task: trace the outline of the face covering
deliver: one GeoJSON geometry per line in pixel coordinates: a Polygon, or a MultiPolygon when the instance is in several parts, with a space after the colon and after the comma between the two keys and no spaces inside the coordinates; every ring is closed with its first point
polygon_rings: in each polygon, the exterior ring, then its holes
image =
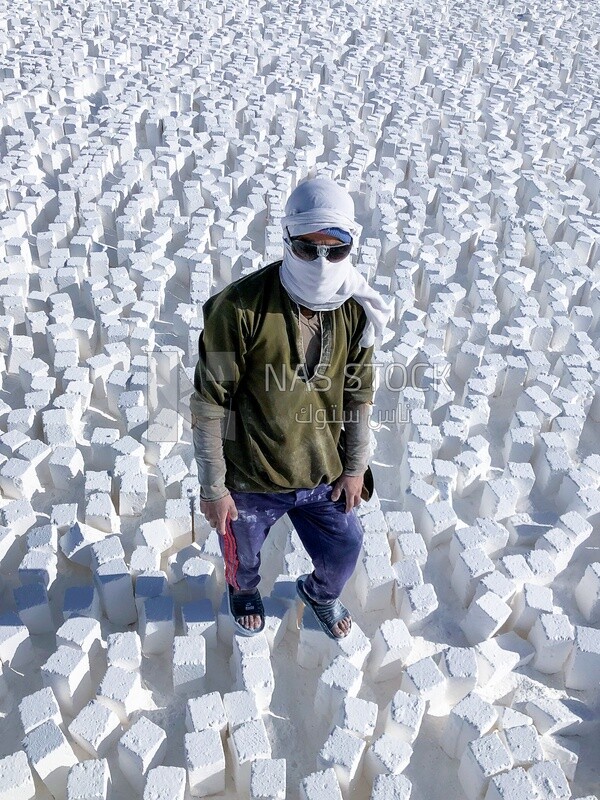
{"type": "Polygon", "coordinates": [[[313,310],[331,310],[337,308],[341,304],[337,295],[347,277],[348,268],[352,269],[348,258],[336,263],[328,262],[326,258],[320,257],[313,261],[305,261],[295,256],[288,244],[284,242],[285,252],[284,259],[280,272],[283,285],[291,296],[299,303],[313,310]]]}
{"type": "MultiPolygon", "coordinates": [[[[391,313],[391,305],[386,304],[380,294],[370,287],[362,274],[352,265],[350,256],[338,262],[330,262],[324,257],[319,257],[314,261],[305,261],[295,256],[288,244],[284,242],[284,256],[280,271],[280,279],[287,292],[295,302],[313,310],[332,310],[340,306],[351,296],[364,307],[367,317],[367,322],[360,341],[362,347],[370,346],[382,334],[391,313]]],[[[326,178],[315,178],[301,182],[289,197],[281,223],[284,234],[287,228],[291,237],[322,230],[331,227],[337,227],[350,233],[355,240],[359,238],[362,228],[354,219],[354,203],[348,192],[334,181],[326,178]]]]}

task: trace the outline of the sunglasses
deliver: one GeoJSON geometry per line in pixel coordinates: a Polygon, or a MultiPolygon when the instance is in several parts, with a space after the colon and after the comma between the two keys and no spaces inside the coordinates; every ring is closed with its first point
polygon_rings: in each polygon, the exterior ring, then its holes
{"type": "Polygon", "coordinates": [[[290,236],[288,228],[286,226],[287,239],[283,238],[290,246],[293,253],[302,260],[307,261],[314,261],[318,256],[326,257],[328,261],[333,263],[341,261],[347,257],[351,251],[353,242],[336,245],[325,245],[313,243],[299,238],[290,236]]]}

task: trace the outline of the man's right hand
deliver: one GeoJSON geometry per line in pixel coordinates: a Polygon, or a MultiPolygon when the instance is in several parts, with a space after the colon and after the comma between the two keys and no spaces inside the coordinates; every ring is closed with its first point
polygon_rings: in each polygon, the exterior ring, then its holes
{"type": "Polygon", "coordinates": [[[238,513],[233,497],[229,494],[214,501],[200,500],[200,509],[211,526],[211,527],[216,528],[218,535],[225,536],[225,527],[228,514],[235,521],[238,517],[238,513]]]}

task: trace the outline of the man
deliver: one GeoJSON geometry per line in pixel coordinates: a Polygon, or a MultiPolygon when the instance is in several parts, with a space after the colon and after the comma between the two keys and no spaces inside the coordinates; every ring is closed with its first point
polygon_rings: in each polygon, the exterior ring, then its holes
{"type": "Polygon", "coordinates": [[[260,549],[273,523],[286,512],[313,562],[314,572],[297,580],[297,593],[313,610],[323,630],[334,639],[349,634],[352,618],[338,597],[355,567],[362,541],[362,530],[354,509],[360,502],[369,448],[368,416],[373,394],[372,361],[374,336],[381,333],[391,310],[350,263],[350,251],[362,228],[355,220],[352,197],[333,180],[318,178],[301,182],[288,199],[282,224],[285,257],[228,285],[204,304],[204,329],[201,335],[191,406],[195,453],[201,490],[201,510],[219,533],[230,608],[238,633],[253,635],[264,628],[264,611],[259,591],[260,549]],[[346,443],[342,458],[338,447],[343,421],[346,443]]]}

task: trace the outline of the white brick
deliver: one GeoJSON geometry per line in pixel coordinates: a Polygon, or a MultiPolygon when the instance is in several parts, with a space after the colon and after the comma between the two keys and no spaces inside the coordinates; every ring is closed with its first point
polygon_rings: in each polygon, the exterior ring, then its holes
{"type": "Polygon", "coordinates": [[[174,499],[179,498],[180,494],[181,482],[188,474],[188,467],[180,456],[165,458],[159,460],[156,465],[157,470],[158,486],[163,497],[174,499]]]}
{"type": "MultiPolygon", "coordinates": [[[[168,573],[170,582],[174,584],[184,580],[184,576],[183,568],[186,562],[192,558],[201,557],[201,551],[200,547],[196,542],[190,545],[171,553],[168,558],[168,573]]],[[[173,548],[175,548],[175,544],[173,541],[173,548]]]]}
{"type": "Polygon", "coordinates": [[[136,545],[153,547],[163,553],[169,549],[173,544],[173,537],[164,519],[157,519],[141,524],[137,530],[134,539],[136,545]]]}
{"type": "Polygon", "coordinates": [[[376,776],[373,782],[372,792],[369,800],[410,800],[412,789],[411,781],[405,775],[385,775],[381,774],[376,776]]]}
{"type": "Polygon", "coordinates": [[[298,634],[298,644],[296,657],[298,665],[305,669],[314,669],[322,665],[332,650],[328,639],[324,634],[314,614],[302,612],[298,634]]]}
{"type": "Polygon", "coordinates": [[[271,700],[275,685],[275,679],[271,663],[270,658],[260,657],[254,658],[243,658],[240,667],[240,671],[236,687],[238,689],[252,692],[256,698],[257,704],[261,710],[267,710],[271,700]]]}
{"type": "Polygon", "coordinates": [[[569,562],[573,554],[575,548],[575,544],[573,540],[566,531],[557,527],[551,529],[537,540],[535,544],[535,551],[542,550],[548,553],[554,563],[557,573],[565,569],[569,562]]]}
{"type": "Polygon", "coordinates": [[[146,473],[132,469],[127,469],[118,476],[118,511],[120,516],[130,517],[139,516],[142,514],[146,505],[148,496],[148,477],[146,473]]]}
{"type": "Polygon", "coordinates": [[[251,763],[250,788],[250,800],[285,800],[286,794],[286,760],[282,758],[280,759],[259,759],[251,763]]]}
{"type": "Polygon", "coordinates": [[[454,568],[458,555],[461,551],[475,547],[481,547],[488,556],[493,557],[505,548],[509,540],[509,532],[502,524],[491,519],[477,518],[475,525],[462,528],[455,531],[450,542],[449,559],[454,568]]]}
{"type": "Polygon", "coordinates": [[[560,737],[544,736],[541,740],[545,758],[558,762],[568,781],[573,782],[579,758],[579,745],[578,740],[572,737],[560,737]]]}
{"type": "Polygon", "coordinates": [[[543,753],[537,731],[533,725],[521,725],[502,730],[500,735],[503,741],[513,758],[514,766],[523,766],[528,767],[532,764],[543,759],[543,753]]]}
{"type": "Polygon", "coordinates": [[[413,641],[404,621],[400,619],[390,619],[383,622],[378,628],[373,636],[371,653],[368,663],[368,668],[370,675],[374,681],[383,681],[393,678],[397,678],[401,675],[403,666],[412,649],[413,641]]]}
{"type": "Polygon", "coordinates": [[[519,499],[519,490],[517,485],[514,480],[505,478],[498,478],[487,481],[484,485],[479,512],[482,517],[489,517],[496,521],[500,521],[515,514],[517,503],[519,499]]]}
{"type": "Polygon", "coordinates": [[[121,738],[117,746],[119,768],[129,783],[140,795],[143,791],[146,777],[149,770],[160,764],[166,752],[166,742],[167,736],[164,730],[147,718],[141,716],[121,738]]]}
{"type": "Polygon", "coordinates": [[[91,561],[90,565],[93,570],[97,570],[100,566],[116,559],[124,560],[125,554],[120,537],[116,535],[111,536],[107,536],[100,541],[94,542],[91,546],[91,561]]]}
{"type": "Polygon", "coordinates": [[[157,766],[148,771],[146,784],[144,789],[143,800],[184,800],[186,785],[186,772],[184,768],[172,766],[157,766]]]}
{"type": "Polygon", "coordinates": [[[36,791],[30,767],[24,751],[20,750],[12,754],[0,759],[0,800],[33,800],[36,796],[36,791]]]}
{"type": "Polygon", "coordinates": [[[46,589],[50,588],[57,576],[57,557],[55,553],[47,550],[32,550],[25,554],[18,568],[19,579],[23,585],[28,585],[34,583],[41,583],[46,589]]]}
{"type": "Polygon", "coordinates": [[[142,650],[145,655],[152,655],[164,652],[172,648],[175,630],[174,607],[173,600],[169,597],[160,596],[147,598],[143,603],[139,623],[139,631],[142,644],[142,650]]]}
{"type": "Polygon", "coordinates": [[[120,529],[120,519],[117,513],[110,494],[101,492],[95,492],[86,498],[84,504],[85,523],[108,533],[117,533],[120,529]]]}
{"type": "Polygon", "coordinates": [[[259,719],[261,714],[257,704],[255,695],[249,691],[235,691],[224,694],[222,700],[227,720],[227,729],[230,734],[238,726],[246,722],[259,719]]]}
{"type": "Polygon", "coordinates": [[[362,670],[371,650],[371,644],[368,638],[355,620],[353,620],[351,627],[350,633],[343,637],[339,637],[335,641],[326,636],[325,640],[329,647],[329,652],[327,655],[333,659],[338,655],[342,655],[352,664],[357,668],[362,670]]]}
{"type": "Polygon", "coordinates": [[[64,533],[60,539],[60,547],[62,551],[67,558],[75,563],[88,568],[91,566],[92,545],[98,542],[104,538],[105,533],[88,525],[82,523],[76,522],[64,533]]]}
{"type": "Polygon", "coordinates": [[[394,587],[394,597],[396,608],[399,609],[404,597],[404,590],[413,587],[418,586],[423,584],[423,575],[420,567],[416,559],[412,558],[409,558],[396,562],[392,566],[395,576],[394,587]]]}
{"type": "Polygon", "coordinates": [[[419,533],[399,533],[394,541],[392,552],[392,557],[394,562],[402,560],[406,558],[411,559],[415,559],[420,567],[424,566],[427,560],[428,554],[424,539],[419,533]]]}
{"type": "Polygon", "coordinates": [[[382,555],[365,556],[358,566],[356,574],[355,585],[356,593],[362,608],[366,611],[386,610],[391,602],[396,575],[390,564],[388,556],[382,555]]]}
{"type": "Polygon", "coordinates": [[[94,469],[99,470],[107,470],[114,467],[114,451],[111,446],[121,438],[118,429],[104,428],[97,427],[93,430],[90,441],[91,447],[91,458],[94,469]]]}
{"type": "Polygon", "coordinates": [[[413,517],[409,512],[404,511],[402,512],[386,512],[384,516],[389,532],[390,537],[398,537],[404,534],[415,534],[415,527],[413,517]]]}
{"type": "Polygon", "coordinates": [[[167,598],[169,594],[169,582],[166,573],[160,571],[155,572],[141,573],[135,580],[134,597],[139,620],[144,615],[144,605],[147,600],[163,597],[167,598]]]}
{"type": "Polygon", "coordinates": [[[438,608],[438,599],[433,585],[429,583],[408,588],[403,591],[403,596],[399,610],[399,614],[408,627],[422,621],[432,614],[438,608]]]}
{"type": "Polygon", "coordinates": [[[531,661],[535,652],[532,646],[513,632],[496,635],[493,639],[478,644],[475,649],[478,665],[478,687],[488,687],[499,682],[518,666],[523,666],[531,661]]]}
{"type": "Polygon", "coordinates": [[[499,597],[490,591],[472,601],[462,622],[461,627],[469,643],[473,645],[490,638],[497,633],[510,616],[511,608],[499,597]]]}
{"type": "Polygon", "coordinates": [[[57,649],[40,668],[44,685],[52,689],[63,713],[74,715],[90,700],[92,693],[92,684],[90,674],[90,665],[88,655],[83,651],[61,644],[57,649]]]}
{"type": "Polygon", "coordinates": [[[139,673],[134,671],[126,670],[116,666],[109,666],[97,690],[97,698],[115,712],[123,725],[127,725],[129,715],[143,705],[144,696],[139,673]]]}
{"type": "Polygon", "coordinates": [[[129,568],[132,575],[136,578],[140,573],[160,571],[161,554],[159,550],[155,548],[146,546],[138,545],[134,549],[131,555],[129,568]]]}
{"type": "Polygon", "coordinates": [[[600,629],[584,626],[575,626],[575,641],[565,666],[565,686],[570,689],[583,690],[591,690],[597,688],[600,680],[600,629]]]}
{"type": "Polygon", "coordinates": [[[103,650],[102,643],[101,627],[99,621],[84,617],[75,617],[66,621],[60,626],[56,632],[56,641],[58,646],[63,645],[73,647],[80,650],[88,655],[91,664],[93,660],[101,656],[103,650]]]}
{"type": "Polygon", "coordinates": [[[533,721],[531,717],[512,708],[497,704],[494,705],[498,713],[498,729],[503,730],[526,725],[533,725],[533,721]]]}
{"type": "Polygon", "coordinates": [[[342,656],[337,656],[323,672],[318,680],[314,703],[315,712],[319,715],[334,717],[341,703],[346,696],[357,696],[362,680],[362,672],[342,656]]]}
{"type": "Polygon", "coordinates": [[[17,614],[10,612],[0,616],[0,659],[4,664],[8,663],[13,668],[18,669],[29,662],[33,654],[29,632],[26,626],[22,624],[21,620],[17,614]]]}
{"type": "Polygon", "coordinates": [[[35,527],[28,531],[26,538],[26,545],[28,550],[43,549],[47,549],[56,553],[58,546],[58,530],[56,525],[49,524],[35,527]]]}
{"type": "Polygon", "coordinates": [[[47,443],[55,445],[52,453],[48,460],[48,465],[53,485],[56,489],[61,490],[69,489],[69,485],[80,475],[84,473],[84,463],[82,453],[75,447],[69,446],[69,440],[63,440],[64,444],[47,441],[47,443]]]}
{"type": "Polygon", "coordinates": [[[141,639],[136,631],[127,631],[108,634],[107,639],[107,662],[108,666],[112,666],[131,671],[140,669],[142,658],[141,639]]]}
{"type": "Polygon", "coordinates": [[[342,795],[336,774],[333,767],[323,771],[311,773],[301,781],[300,788],[300,800],[342,800],[342,795]]]}
{"type": "Polygon", "coordinates": [[[584,573],[575,590],[575,596],[579,609],[587,621],[592,624],[597,624],[600,620],[600,562],[595,562],[587,566],[584,573]]]}
{"type": "Polygon", "coordinates": [[[275,651],[279,646],[288,627],[288,619],[292,611],[282,602],[269,596],[264,596],[263,601],[265,616],[265,624],[264,633],[268,643],[271,652],[275,651]]]}
{"type": "Polygon", "coordinates": [[[448,647],[441,655],[438,665],[446,680],[446,700],[452,707],[476,688],[478,675],[478,667],[476,655],[471,648],[448,647]]]}
{"type": "Polygon", "coordinates": [[[26,500],[13,500],[4,505],[0,510],[0,526],[11,528],[14,535],[20,536],[36,523],[36,515],[30,503],[26,500]]]}
{"type": "Polygon", "coordinates": [[[569,511],[559,517],[559,527],[564,530],[571,539],[576,547],[586,541],[593,531],[593,524],[576,511],[569,511]]]}
{"type": "Polygon", "coordinates": [[[514,599],[512,604],[513,612],[508,624],[521,636],[527,636],[541,613],[553,613],[553,594],[550,588],[527,583],[514,599]]]}
{"type": "Polygon", "coordinates": [[[484,800],[524,800],[524,798],[537,798],[537,792],[531,779],[525,770],[521,766],[514,769],[492,777],[487,791],[484,800]]]}
{"type": "Polygon", "coordinates": [[[220,693],[215,691],[203,695],[199,697],[188,700],[186,706],[186,730],[189,732],[200,731],[212,728],[224,736],[227,724],[227,719],[225,710],[220,693]]]}
{"type": "Polygon", "coordinates": [[[512,599],[517,591],[517,586],[516,582],[506,576],[498,570],[496,568],[493,572],[489,573],[479,580],[475,589],[474,599],[478,599],[487,592],[491,592],[497,595],[506,603],[510,603],[512,599]]]}
{"type": "Polygon", "coordinates": [[[137,622],[137,612],[134,598],[132,577],[124,561],[117,559],[101,565],[94,574],[94,578],[106,617],[112,623],[125,626],[137,622]]]}
{"type": "Polygon", "coordinates": [[[9,458],[0,468],[0,489],[7,498],[31,500],[34,494],[38,493],[42,488],[36,470],[35,465],[30,463],[22,458],[9,458]]]}
{"type": "Polygon", "coordinates": [[[446,679],[432,657],[425,657],[409,665],[405,669],[400,685],[402,691],[419,696],[428,703],[428,713],[436,716],[445,711],[446,679]]]}
{"type": "Polygon", "coordinates": [[[364,739],[370,739],[373,735],[377,721],[378,708],[376,703],[359,698],[349,696],[343,700],[338,710],[337,717],[334,718],[334,723],[364,739]]]}
{"type": "Polygon", "coordinates": [[[538,793],[540,800],[567,800],[572,796],[570,787],[567,778],[558,761],[548,761],[544,760],[536,763],[528,770],[528,776],[532,781],[538,793]]]}
{"type": "Polygon", "coordinates": [[[173,685],[176,692],[180,693],[202,693],[204,689],[204,677],[206,673],[206,645],[203,636],[176,636],[173,641],[173,685]]]}
{"type": "Polygon", "coordinates": [[[205,638],[208,649],[216,648],[217,644],[217,624],[214,613],[212,604],[209,600],[205,599],[187,603],[181,604],[181,613],[183,626],[183,630],[186,635],[201,635],[205,638]]]}
{"type": "Polygon", "coordinates": [[[219,731],[209,728],[204,730],[185,734],[184,740],[186,763],[190,792],[193,797],[203,797],[208,795],[222,793],[225,789],[225,756],[219,731]]]}
{"type": "Polygon", "coordinates": [[[451,585],[461,604],[465,607],[472,601],[478,579],[494,571],[494,564],[482,548],[476,547],[461,551],[457,557],[451,577],[451,585]]]}
{"type": "Polygon", "coordinates": [[[573,646],[574,636],[574,630],[567,616],[563,614],[541,614],[536,621],[531,630],[528,637],[536,652],[532,665],[539,671],[546,674],[558,673],[562,668],[573,646]]]}
{"type": "Polygon", "coordinates": [[[536,728],[541,735],[553,735],[562,731],[566,731],[574,725],[578,725],[581,721],[579,717],[575,714],[563,703],[558,699],[547,697],[540,697],[528,701],[525,708],[528,714],[532,719],[536,728]]]}
{"type": "Polygon", "coordinates": [[[195,556],[186,560],[181,567],[181,571],[185,587],[187,599],[190,601],[199,600],[204,598],[209,599],[216,597],[218,587],[216,578],[217,574],[213,563],[199,556],[195,556]]]}
{"type": "Polygon", "coordinates": [[[15,603],[19,618],[31,634],[47,634],[52,632],[54,625],[47,591],[43,584],[30,584],[16,587],[13,591],[15,603]]]}
{"type": "Polygon", "coordinates": [[[228,739],[228,744],[231,755],[233,775],[237,791],[241,794],[247,795],[249,792],[251,763],[258,759],[271,759],[271,748],[263,719],[249,721],[242,724],[233,731],[228,739]]]}
{"type": "Polygon", "coordinates": [[[415,694],[410,694],[398,689],[384,711],[384,732],[402,740],[412,745],[417,737],[426,708],[426,701],[421,697],[415,694]]]}
{"type": "Polygon", "coordinates": [[[474,693],[471,693],[458,703],[449,713],[441,743],[442,747],[450,757],[460,759],[469,742],[477,739],[488,733],[497,721],[498,714],[493,705],[474,693]]]}
{"type": "Polygon", "coordinates": [[[19,713],[21,721],[25,734],[29,733],[33,729],[46,721],[51,720],[59,726],[62,722],[62,717],[59,706],[53,691],[48,686],[24,697],[19,704],[19,713]]]}
{"type": "Polygon", "coordinates": [[[470,742],[469,742],[461,758],[458,773],[458,777],[466,796],[467,800],[480,800],[487,790],[490,778],[494,775],[510,769],[513,765],[513,758],[498,733],[493,732],[470,742]]]}
{"type": "Polygon", "coordinates": [[[50,793],[58,800],[66,798],[68,772],[71,767],[77,763],[77,759],[62,730],[50,719],[26,734],[23,744],[28,760],[50,793]]]}
{"type": "Polygon", "coordinates": [[[106,755],[119,738],[122,732],[118,716],[105,705],[96,700],[92,700],[80,711],[68,727],[69,733],[75,742],[94,758],[100,758],[106,755]]]}
{"type": "Polygon", "coordinates": [[[341,790],[345,794],[353,792],[357,781],[360,776],[360,771],[365,742],[353,733],[335,725],[317,756],[318,767],[325,769],[332,767],[336,773],[341,790]]]}
{"type": "Polygon", "coordinates": [[[551,583],[555,578],[559,571],[555,563],[550,554],[542,549],[538,550],[533,550],[528,552],[525,558],[527,564],[532,574],[531,582],[541,586],[551,583]]]}
{"type": "Polygon", "coordinates": [[[270,658],[270,653],[269,646],[264,632],[251,637],[247,637],[236,634],[232,640],[232,654],[230,660],[230,666],[233,674],[239,676],[241,673],[241,665],[244,660],[252,658],[270,658]]]}
{"type": "Polygon", "coordinates": [[[445,500],[438,500],[424,506],[420,517],[420,532],[425,542],[429,551],[441,544],[450,541],[452,535],[458,518],[454,510],[449,502],[445,500]]]}
{"type": "Polygon", "coordinates": [[[372,782],[377,774],[399,774],[407,767],[412,756],[412,747],[407,743],[389,734],[384,733],[368,746],[364,760],[364,772],[367,779],[372,782]]]}
{"type": "MultiPolygon", "coordinates": [[[[192,511],[190,502],[188,497],[179,497],[175,499],[167,499],[165,503],[165,523],[172,534],[174,545],[181,549],[192,543],[191,537],[192,529],[192,511]]],[[[186,469],[186,475],[190,471],[186,469]]],[[[181,423],[181,416],[179,420],[181,423]]]]}
{"type": "Polygon", "coordinates": [[[71,767],[67,780],[67,800],[105,800],[109,795],[111,784],[110,772],[106,759],[95,759],[80,762],[71,767]]]}

